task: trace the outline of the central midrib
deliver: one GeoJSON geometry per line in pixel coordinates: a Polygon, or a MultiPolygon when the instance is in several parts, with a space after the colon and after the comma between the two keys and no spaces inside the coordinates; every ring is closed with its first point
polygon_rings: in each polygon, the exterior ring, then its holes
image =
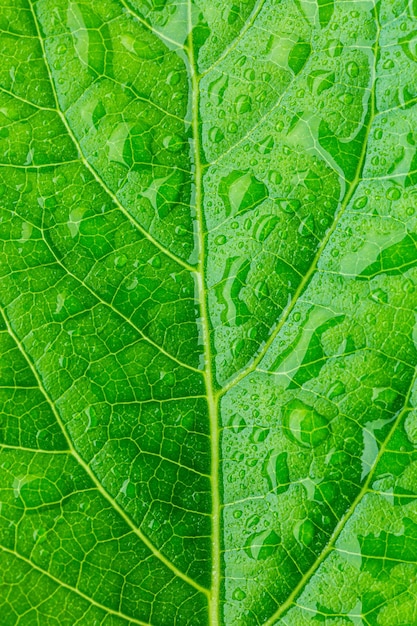
{"type": "MultiPolygon", "coordinates": [[[[195,205],[198,227],[199,262],[196,272],[200,305],[202,330],[204,346],[205,376],[210,428],[211,454],[212,518],[212,554],[211,583],[209,595],[209,626],[219,626],[223,623],[220,615],[221,581],[221,512],[219,470],[220,456],[220,444],[218,418],[218,402],[222,396],[250,373],[263,357],[265,352],[258,356],[250,366],[239,373],[222,389],[215,391],[214,386],[214,375],[211,354],[210,325],[208,311],[205,264],[206,232],[203,208],[202,177],[203,169],[201,159],[202,151],[200,135],[199,107],[200,103],[199,81],[205,74],[199,75],[196,69],[192,30],[191,0],[188,0],[188,8],[189,32],[187,50],[191,83],[191,101],[195,194],[195,205]]],[[[355,192],[360,181],[365,160],[370,129],[375,115],[375,78],[378,43],[380,29],[377,11],[373,10],[378,26],[377,36],[373,47],[374,63],[369,102],[370,108],[367,132],[364,141],[355,176],[348,188],[340,210],[320,247],[319,251],[297,295],[284,315],[281,326],[286,322],[289,313],[308,284],[323,250],[327,244],[355,192]]],[[[302,588],[316,570],[328,551],[324,550],[287,599],[269,619],[265,621],[264,626],[273,626],[301,592],[302,588]]],[[[345,514],[339,522],[332,540],[338,537],[347,520],[345,514]]],[[[349,511],[351,512],[359,499],[363,496],[364,490],[362,489],[349,511]]],[[[333,545],[331,540],[328,549],[333,545]]]]}
{"type": "Polygon", "coordinates": [[[207,399],[211,453],[211,580],[209,596],[209,626],[220,626],[220,593],[221,571],[221,518],[220,487],[219,474],[220,458],[219,451],[218,398],[214,388],[214,375],[212,363],[210,329],[206,284],[206,232],[203,208],[202,184],[203,166],[202,168],[199,112],[200,102],[199,76],[197,72],[194,50],[192,11],[191,0],[188,0],[188,37],[186,49],[189,67],[191,96],[192,142],[192,152],[195,193],[195,206],[197,222],[198,256],[198,265],[195,272],[198,288],[201,322],[202,337],[204,348],[204,373],[207,399]]]}

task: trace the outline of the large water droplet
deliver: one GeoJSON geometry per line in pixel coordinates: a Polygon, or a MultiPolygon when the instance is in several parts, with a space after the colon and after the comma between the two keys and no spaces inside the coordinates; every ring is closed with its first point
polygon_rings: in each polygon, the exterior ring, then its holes
{"type": "Polygon", "coordinates": [[[354,61],[350,61],[346,66],[346,69],[348,76],[352,78],[356,78],[359,74],[359,68],[358,64],[354,61]]]}
{"type": "Polygon", "coordinates": [[[214,103],[214,104],[218,106],[223,102],[224,94],[227,88],[229,79],[226,73],[215,80],[211,82],[208,88],[208,93],[210,98],[214,103]]]}
{"type": "Polygon", "coordinates": [[[255,533],[250,536],[246,542],[245,549],[248,555],[255,560],[264,560],[274,554],[280,543],[280,538],[274,530],[267,529],[261,532],[255,533]]]}
{"type": "Polygon", "coordinates": [[[219,187],[219,193],[224,203],[226,210],[226,215],[242,213],[250,209],[253,210],[268,196],[268,191],[264,183],[260,181],[249,172],[239,171],[233,171],[227,176],[221,179],[219,187]]]}
{"type": "Polygon", "coordinates": [[[268,455],[263,467],[263,474],[267,480],[271,490],[278,494],[285,492],[289,488],[290,478],[287,460],[288,456],[288,452],[281,452],[271,451],[268,455]]]}
{"type": "Polygon", "coordinates": [[[330,428],[327,419],[313,408],[297,399],[293,399],[284,408],[284,418],[283,420],[284,430],[289,438],[306,447],[313,447],[322,443],[330,435],[330,428]]]}
{"type": "Polygon", "coordinates": [[[246,598],[246,594],[241,588],[237,587],[234,591],[232,595],[233,599],[238,600],[236,601],[241,601],[246,598]]]}
{"type": "Polygon", "coordinates": [[[269,154],[272,150],[274,146],[274,138],[270,136],[269,136],[260,141],[256,146],[256,150],[261,154],[269,154]]]}
{"type": "Polygon", "coordinates": [[[218,143],[222,141],[224,139],[224,135],[222,131],[219,127],[212,127],[209,131],[208,135],[210,140],[214,143],[218,143]]]}
{"type": "Polygon", "coordinates": [[[242,114],[251,111],[252,107],[252,102],[250,96],[249,96],[245,94],[237,97],[234,104],[235,110],[237,114],[242,114]]]}
{"type": "Polygon", "coordinates": [[[295,531],[296,539],[301,543],[306,546],[310,545],[314,538],[315,532],[315,526],[311,521],[307,519],[301,523],[295,531]]]}

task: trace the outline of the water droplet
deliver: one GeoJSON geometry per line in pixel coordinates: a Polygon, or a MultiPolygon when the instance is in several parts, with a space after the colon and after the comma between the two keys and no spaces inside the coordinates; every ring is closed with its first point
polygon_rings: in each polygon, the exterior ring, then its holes
{"type": "Polygon", "coordinates": [[[62,44],[58,46],[57,51],[58,54],[64,54],[67,50],[67,46],[64,44],[62,44]]]}
{"type": "Polygon", "coordinates": [[[274,185],[279,185],[282,181],[282,175],[276,170],[271,170],[268,175],[268,180],[274,185]]]}
{"type": "Polygon", "coordinates": [[[327,43],[326,50],[327,55],[332,58],[339,57],[341,54],[343,50],[343,46],[341,42],[340,41],[336,39],[332,39],[327,43]]]}
{"type": "Polygon", "coordinates": [[[270,428],[254,427],[250,436],[250,441],[253,443],[260,443],[264,441],[268,436],[270,432],[270,428]]]}
{"type": "Polygon", "coordinates": [[[234,433],[236,433],[236,434],[240,432],[246,427],[246,423],[243,417],[237,414],[235,414],[231,417],[230,421],[230,425],[234,433]]]}
{"type": "Polygon", "coordinates": [[[266,281],[258,281],[254,286],[254,290],[255,296],[259,299],[264,299],[269,297],[270,293],[268,285],[266,281]]]}
{"type": "Polygon", "coordinates": [[[401,198],[401,191],[397,188],[399,187],[392,187],[387,191],[386,196],[386,198],[389,200],[393,200],[395,201],[401,198]]]}
{"type": "Polygon", "coordinates": [[[239,601],[240,601],[244,600],[246,597],[246,593],[239,587],[235,589],[232,595],[233,599],[239,601]]]}
{"type": "Polygon", "coordinates": [[[217,106],[222,103],[224,98],[224,94],[227,88],[229,79],[227,74],[223,74],[222,76],[211,82],[208,88],[208,94],[210,98],[217,106]]]}
{"type": "Polygon", "coordinates": [[[367,205],[368,201],[368,199],[366,196],[362,196],[355,200],[355,201],[352,208],[358,210],[363,208],[367,205]]]}
{"type": "Polygon", "coordinates": [[[254,210],[268,195],[266,186],[249,172],[237,171],[233,171],[227,176],[221,179],[219,190],[219,194],[223,201],[226,209],[226,216],[232,214],[243,213],[248,210],[254,210]]]}
{"type": "Polygon", "coordinates": [[[180,81],[180,73],[176,71],[172,71],[168,74],[167,79],[167,83],[172,86],[173,86],[177,85],[180,81]]]}
{"type": "Polygon", "coordinates": [[[277,197],[276,202],[280,207],[281,209],[287,213],[291,214],[296,212],[300,207],[301,206],[301,202],[297,199],[278,198],[277,197]]]}
{"type": "Polygon", "coordinates": [[[252,534],[245,543],[245,550],[250,557],[256,560],[264,560],[273,555],[280,543],[280,538],[274,530],[264,530],[264,531],[252,534]]]}
{"type": "Polygon", "coordinates": [[[351,104],[353,101],[353,97],[352,95],[348,93],[345,93],[341,95],[339,99],[342,103],[347,104],[351,104]]]}
{"type": "Polygon", "coordinates": [[[37,542],[35,543],[40,544],[44,543],[47,538],[47,530],[43,527],[40,528],[35,530],[33,534],[33,539],[37,542]]]}
{"type": "Polygon", "coordinates": [[[214,143],[218,143],[222,141],[224,139],[224,135],[222,131],[219,127],[212,127],[209,131],[208,135],[210,140],[214,143]]]}
{"type": "Polygon", "coordinates": [[[284,431],[290,439],[297,442],[306,447],[314,447],[321,444],[330,435],[330,428],[327,419],[312,407],[305,404],[298,399],[294,399],[287,404],[284,408],[284,417],[283,419],[284,431]]]}
{"type": "Polygon", "coordinates": [[[233,134],[237,132],[238,128],[237,124],[235,122],[231,122],[228,126],[228,131],[233,134]]]}
{"type": "Polygon", "coordinates": [[[237,97],[234,104],[234,107],[237,114],[243,114],[252,110],[252,102],[250,96],[244,94],[237,97]]]}
{"type": "Polygon", "coordinates": [[[172,372],[161,372],[161,378],[164,384],[170,387],[174,386],[176,381],[175,374],[172,372]]]}
{"type": "Polygon", "coordinates": [[[261,154],[269,154],[272,150],[274,146],[274,141],[273,137],[270,136],[265,138],[256,145],[256,150],[261,154]]]}
{"type": "Polygon", "coordinates": [[[389,59],[385,61],[383,65],[383,69],[389,70],[390,69],[394,68],[394,64],[395,65],[392,59],[389,59]]]}
{"type": "Polygon", "coordinates": [[[227,239],[225,235],[218,235],[214,240],[216,245],[223,245],[226,243],[227,239]]]}
{"type": "Polygon", "coordinates": [[[98,419],[97,412],[94,406],[93,406],[86,408],[85,413],[88,418],[88,423],[87,428],[91,428],[96,427],[98,423],[98,419]]]}
{"type": "Polygon", "coordinates": [[[413,410],[408,413],[405,419],[404,424],[404,428],[407,436],[409,440],[413,445],[417,445],[417,411],[413,410]]]}
{"type": "Polygon", "coordinates": [[[256,526],[257,526],[260,521],[260,517],[258,515],[254,514],[247,519],[246,523],[246,527],[248,528],[252,528],[256,526]]]}
{"type": "Polygon", "coordinates": [[[149,260],[149,264],[153,267],[157,269],[159,269],[161,266],[161,258],[158,256],[154,256],[153,258],[149,260]]]}
{"type": "Polygon", "coordinates": [[[241,518],[243,513],[242,510],[236,510],[233,512],[233,516],[236,520],[237,519],[241,518]]]}
{"type": "Polygon", "coordinates": [[[287,458],[288,460],[288,452],[283,452],[271,451],[267,457],[263,467],[263,474],[267,480],[271,490],[277,494],[285,492],[289,487],[290,479],[287,458]]]}
{"type": "Polygon", "coordinates": [[[310,545],[314,538],[315,532],[315,526],[311,521],[307,519],[301,523],[297,530],[297,538],[299,542],[306,546],[310,545]]]}
{"type": "Polygon", "coordinates": [[[116,267],[123,267],[126,265],[127,261],[128,260],[126,255],[121,255],[115,258],[115,263],[116,267]]]}
{"type": "Polygon", "coordinates": [[[386,303],[388,302],[388,296],[386,292],[382,289],[380,288],[376,288],[378,289],[373,290],[370,295],[373,300],[377,302],[386,303]]]}
{"type": "Polygon", "coordinates": [[[346,70],[349,77],[354,78],[356,78],[359,74],[359,68],[358,64],[354,61],[350,61],[346,66],[346,70]]]}
{"type": "Polygon", "coordinates": [[[313,235],[314,233],[315,227],[314,222],[314,218],[312,214],[309,214],[301,220],[300,225],[298,229],[299,234],[304,237],[309,237],[313,235]]]}
{"type": "Polygon", "coordinates": [[[328,396],[330,400],[331,400],[345,393],[346,389],[345,390],[345,385],[340,381],[335,381],[331,386],[328,392],[328,396]]]}
{"type": "Polygon", "coordinates": [[[175,135],[170,135],[165,137],[163,140],[163,144],[164,146],[169,152],[174,153],[178,153],[182,148],[184,143],[183,138],[178,135],[174,134],[175,135]]]}

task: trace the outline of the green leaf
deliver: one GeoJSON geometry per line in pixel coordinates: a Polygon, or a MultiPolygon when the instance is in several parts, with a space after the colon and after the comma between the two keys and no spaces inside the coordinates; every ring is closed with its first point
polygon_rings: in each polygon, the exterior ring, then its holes
{"type": "Polygon", "coordinates": [[[405,0],[233,0],[0,0],[0,345],[0,613],[2,626],[303,626],[308,624],[401,626],[417,624],[417,388],[414,375],[417,362],[417,143],[416,2],[405,0]]]}

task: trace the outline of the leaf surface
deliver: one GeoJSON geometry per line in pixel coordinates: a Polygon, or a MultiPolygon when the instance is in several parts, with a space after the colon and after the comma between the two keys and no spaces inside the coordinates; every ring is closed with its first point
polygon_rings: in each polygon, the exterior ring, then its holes
{"type": "Polygon", "coordinates": [[[411,1],[203,0],[0,0],[0,96],[0,611],[3,626],[134,626],[303,626],[309,624],[398,626],[417,623],[417,439],[416,384],[417,228],[416,3],[411,1]]]}

